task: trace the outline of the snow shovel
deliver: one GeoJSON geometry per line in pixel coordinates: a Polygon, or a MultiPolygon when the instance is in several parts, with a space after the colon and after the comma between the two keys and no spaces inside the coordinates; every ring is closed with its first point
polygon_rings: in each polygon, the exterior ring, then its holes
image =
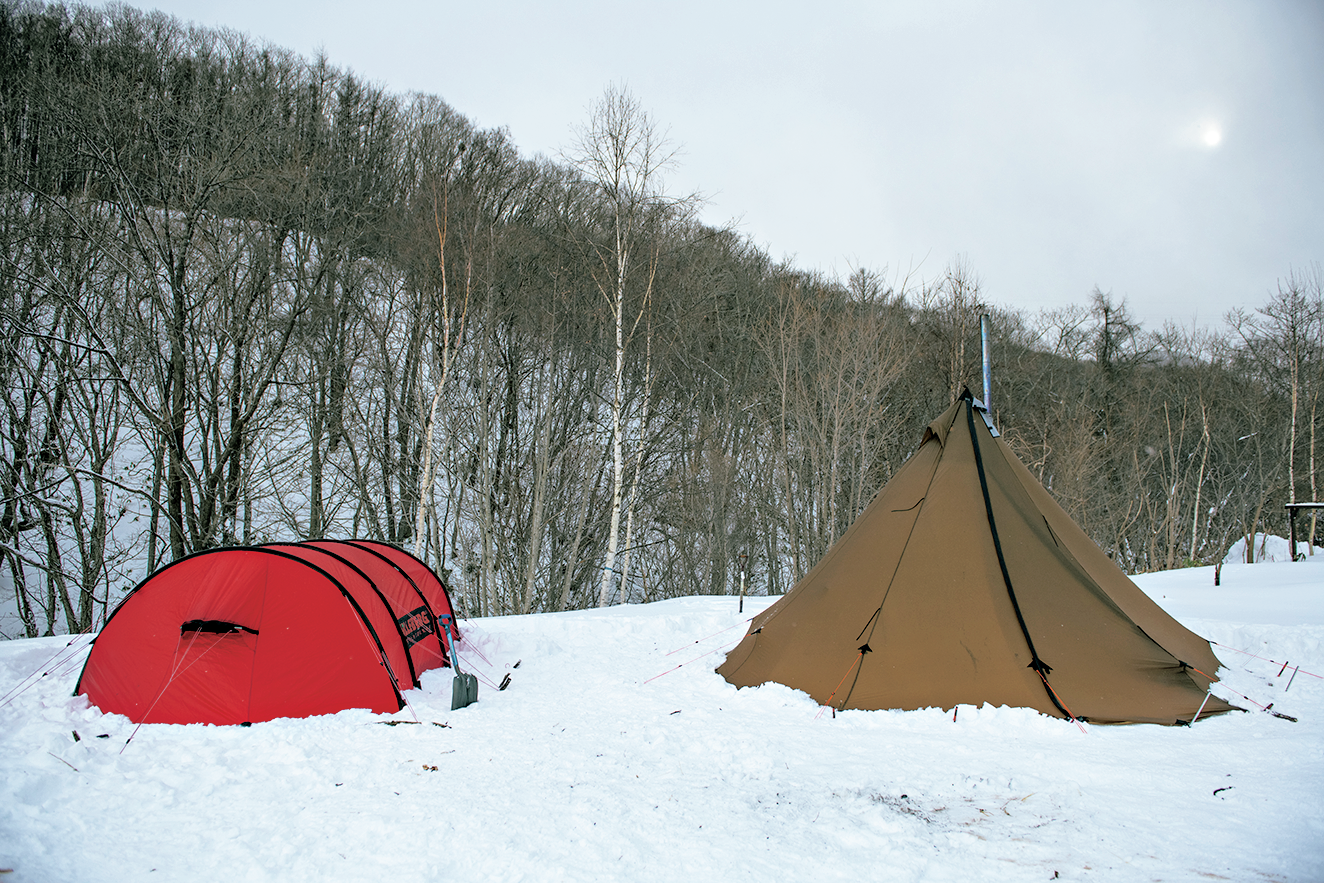
{"type": "Polygon", "coordinates": [[[446,616],[439,617],[446,631],[449,643],[451,663],[456,673],[453,680],[452,695],[452,710],[456,710],[472,704],[478,700],[478,685],[476,676],[471,673],[464,673],[460,670],[454,635],[451,626],[451,616],[446,616]]]}

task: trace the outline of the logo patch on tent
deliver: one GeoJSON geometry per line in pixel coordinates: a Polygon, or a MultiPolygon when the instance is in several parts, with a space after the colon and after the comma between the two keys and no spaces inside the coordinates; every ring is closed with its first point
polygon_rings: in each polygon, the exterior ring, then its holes
{"type": "Polygon", "coordinates": [[[406,648],[411,647],[428,636],[434,633],[433,624],[425,606],[422,606],[401,616],[397,620],[405,640],[406,648]]]}

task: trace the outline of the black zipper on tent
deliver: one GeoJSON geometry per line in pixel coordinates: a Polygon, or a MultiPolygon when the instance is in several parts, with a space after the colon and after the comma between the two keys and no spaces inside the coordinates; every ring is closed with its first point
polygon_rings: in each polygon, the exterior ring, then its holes
{"type": "Polygon", "coordinates": [[[988,522],[1000,569],[1014,612],[1032,658],[1028,667],[1039,675],[1051,702],[1068,719],[1075,720],[1074,716],[1063,706],[1047,681],[1047,675],[1052,669],[1039,658],[1018,602],[1005,560],[993,510],[973,415],[973,405],[968,389],[962,398],[966,401],[968,426],[988,522]]]}
{"type": "Polygon", "coordinates": [[[236,632],[245,632],[257,636],[259,631],[253,628],[226,621],[216,620],[200,620],[194,619],[181,624],[181,635],[190,631],[217,634],[228,634],[236,632]]]}
{"type": "MultiPolygon", "coordinates": [[[[849,701],[858,682],[863,665],[863,657],[868,652],[873,652],[868,642],[872,640],[881,616],[882,609],[885,604],[900,568],[902,560],[913,536],[927,496],[942,460],[941,452],[935,459],[924,494],[916,503],[904,510],[892,510],[896,512],[906,512],[918,510],[912,522],[901,551],[879,605],[864,626],[856,640],[864,637],[867,630],[868,636],[860,650],[859,664],[856,668],[855,677],[839,705],[843,710],[849,701]]],[[[921,448],[928,440],[929,436],[926,432],[921,448]]],[[[940,447],[945,447],[945,440],[939,440],[940,447]]],[[[834,716],[838,706],[834,706],[834,716]]]]}
{"type": "MultiPolygon", "coordinates": [[[[864,637],[866,631],[868,631],[870,627],[881,613],[882,606],[881,602],[879,606],[874,612],[861,630],[856,640],[859,640],[864,637]]],[[[865,646],[868,646],[867,641],[865,646]]]]}
{"type": "Polygon", "coordinates": [[[1061,549],[1061,545],[1046,516],[1042,516],[1047,530],[1055,545],[1061,549]]]}

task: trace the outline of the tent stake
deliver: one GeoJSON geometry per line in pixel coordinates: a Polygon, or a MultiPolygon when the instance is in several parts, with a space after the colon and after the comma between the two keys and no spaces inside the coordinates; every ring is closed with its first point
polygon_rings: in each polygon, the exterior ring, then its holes
{"type": "Polygon", "coordinates": [[[1192,718],[1191,722],[1192,726],[1198,719],[1211,695],[1211,690],[1208,690],[1205,697],[1197,711],[1196,715],[1192,718]]]}

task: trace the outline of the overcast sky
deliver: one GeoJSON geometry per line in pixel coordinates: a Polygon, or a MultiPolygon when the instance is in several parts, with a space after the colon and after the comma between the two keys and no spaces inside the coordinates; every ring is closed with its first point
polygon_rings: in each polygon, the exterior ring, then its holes
{"type": "Polygon", "coordinates": [[[557,156],[609,82],[625,85],[683,152],[671,179],[676,192],[699,191],[708,196],[704,218],[714,224],[732,223],[777,259],[843,276],[857,265],[932,278],[960,255],[978,275],[989,301],[1027,309],[1085,303],[1095,285],[1126,301],[1146,326],[1219,323],[1229,308],[1261,306],[1280,278],[1324,260],[1324,4],[1314,0],[1119,2],[673,2],[647,5],[608,0],[545,2],[340,2],[336,0],[172,0],[137,4],[210,26],[226,26],[309,56],[322,49],[331,61],[393,91],[434,93],[482,127],[507,127],[522,153],[557,156]]]}

